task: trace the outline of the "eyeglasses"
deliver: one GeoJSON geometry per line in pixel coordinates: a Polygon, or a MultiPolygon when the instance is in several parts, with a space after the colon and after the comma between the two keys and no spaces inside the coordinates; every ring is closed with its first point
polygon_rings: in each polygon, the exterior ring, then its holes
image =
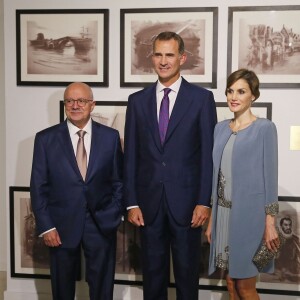
{"type": "Polygon", "coordinates": [[[93,100],[83,99],[84,98],[80,98],[78,99],[64,99],[63,101],[66,107],[70,107],[74,105],[76,101],[79,107],[84,107],[89,102],[93,102],[93,100]]]}

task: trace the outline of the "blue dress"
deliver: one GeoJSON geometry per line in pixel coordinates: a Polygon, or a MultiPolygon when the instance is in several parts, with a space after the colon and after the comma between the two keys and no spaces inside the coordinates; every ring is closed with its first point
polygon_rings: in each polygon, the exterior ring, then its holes
{"type": "Polygon", "coordinates": [[[216,233],[216,266],[224,270],[228,270],[229,256],[228,233],[228,229],[230,216],[230,212],[232,204],[231,199],[231,171],[232,151],[236,135],[232,134],[229,139],[224,149],[222,157],[221,166],[219,173],[218,184],[218,206],[217,210],[216,233]]]}

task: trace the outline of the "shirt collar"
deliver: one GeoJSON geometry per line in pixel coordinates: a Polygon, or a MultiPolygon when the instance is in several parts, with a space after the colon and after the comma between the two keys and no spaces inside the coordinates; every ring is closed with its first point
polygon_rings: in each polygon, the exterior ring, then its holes
{"type": "Polygon", "coordinates": [[[71,136],[72,135],[76,135],[79,130],[83,130],[86,131],[87,134],[91,134],[91,124],[92,126],[91,117],[88,122],[85,126],[85,127],[81,129],[76,126],[68,120],[67,121],[67,125],[71,136]]]}
{"type": "MultiPolygon", "coordinates": [[[[172,85],[167,88],[169,88],[173,91],[177,93],[178,93],[182,80],[182,79],[181,75],[172,85]]],[[[166,88],[159,80],[157,81],[156,92],[158,93],[162,91],[163,91],[164,88],[166,88]]]]}

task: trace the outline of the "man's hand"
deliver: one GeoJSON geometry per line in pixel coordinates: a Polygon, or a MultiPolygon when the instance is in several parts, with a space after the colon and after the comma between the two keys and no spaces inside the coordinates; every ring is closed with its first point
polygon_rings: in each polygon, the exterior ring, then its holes
{"type": "Polygon", "coordinates": [[[61,245],[62,244],[60,238],[60,237],[56,229],[54,229],[44,234],[43,235],[44,242],[46,246],[51,247],[57,247],[61,245]]]}
{"type": "Polygon", "coordinates": [[[200,205],[196,205],[195,210],[194,208],[191,224],[192,224],[191,226],[192,228],[196,228],[205,224],[206,220],[209,218],[211,211],[212,210],[208,207],[207,207],[200,205]]]}
{"type": "Polygon", "coordinates": [[[144,226],[144,221],[141,209],[137,207],[136,208],[132,208],[128,210],[128,221],[134,225],[139,227],[140,226],[144,226]]]}

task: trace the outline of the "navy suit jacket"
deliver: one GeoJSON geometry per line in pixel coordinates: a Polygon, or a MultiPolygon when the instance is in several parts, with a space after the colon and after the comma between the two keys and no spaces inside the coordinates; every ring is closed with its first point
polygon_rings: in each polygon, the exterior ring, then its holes
{"type": "Polygon", "coordinates": [[[85,181],[84,182],[78,168],[66,120],[59,124],[46,129],[36,134],[33,159],[30,189],[32,206],[36,221],[38,235],[52,228],[56,227],[62,241],[62,247],[76,247],[80,241],[83,232],[87,206],[102,233],[108,236],[117,229],[121,219],[122,207],[122,170],[123,158],[118,131],[92,121],[92,137],[88,168],[85,181]]]}
{"type": "Polygon", "coordinates": [[[212,178],[212,159],[213,133],[216,122],[216,108],[212,92],[197,86],[193,85],[182,79],[182,81],[170,119],[166,135],[164,146],[161,145],[158,126],[156,98],[156,84],[130,95],[126,115],[124,161],[124,194],[126,207],[138,205],[141,209],[146,224],[152,222],[158,210],[164,190],[169,208],[173,216],[178,223],[184,225],[190,224],[193,211],[196,205],[210,206],[212,178]]]}

